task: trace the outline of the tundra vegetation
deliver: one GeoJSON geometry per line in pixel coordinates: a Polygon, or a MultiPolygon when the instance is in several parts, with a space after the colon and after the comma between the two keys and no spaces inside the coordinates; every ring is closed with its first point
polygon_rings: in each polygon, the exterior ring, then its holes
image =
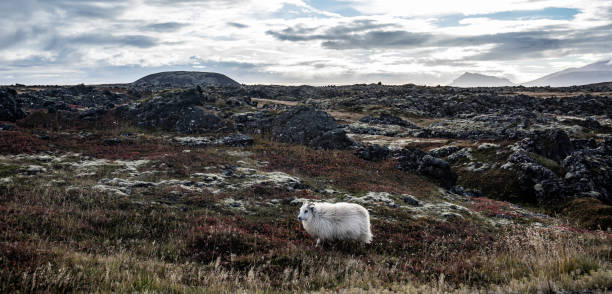
{"type": "MultiPolygon", "coordinates": [[[[0,93],[24,109],[18,116],[6,118],[0,129],[0,292],[138,292],[275,293],[279,292],[528,293],[604,292],[612,290],[612,237],[608,171],[602,169],[609,157],[606,147],[611,128],[609,98],[595,94],[587,99],[579,96],[554,104],[548,99],[527,96],[525,88],[473,89],[364,85],[323,88],[266,86],[208,87],[186,90],[111,85],[96,87],[20,87],[0,93]],[[356,241],[326,242],[319,248],[297,220],[300,206],[305,202],[355,202],[369,209],[374,240],[365,246],[356,241]],[[500,97],[543,113],[519,116],[486,113],[487,103],[504,100],[500,97]],[[468,103],[433,107],[431,97],[468,103]],[[585,120],[581,113],[562,118],[563,107],[586,113],[596,121],[585,120]],[[585,182],[573,178],[591,174],[590,186],[581,190],[585,182]],[[419,99],[430,101],[411,108],[410,103],[419,99]],[[320,112],[295,107],[294,102],[314,108],[320,112]],[[564,135],[545,130],[549,127],[564,130],[564,135]],[[477,127],[484,120],[489,129],[477,127]],[[448,120],[453,127],[440,127],[448,120]]],[[[539,91],[571,93],[572,89],[533,89],[533,94],[539,91]]]]}

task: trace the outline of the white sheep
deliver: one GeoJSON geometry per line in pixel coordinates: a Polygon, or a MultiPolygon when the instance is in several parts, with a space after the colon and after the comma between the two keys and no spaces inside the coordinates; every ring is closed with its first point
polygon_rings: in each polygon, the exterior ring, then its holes
{"type": "Polygon", "coordinates": [[[304,203],[300,209],[300,213],[298,217],[307,233],[317,239],[316,247],[321,241],[330,240],[358,240],[366,244],[371,242],[373,237],[370,227],[369,213],[365,208],[357,204],[341,202],[343,203],[304,203]]]}

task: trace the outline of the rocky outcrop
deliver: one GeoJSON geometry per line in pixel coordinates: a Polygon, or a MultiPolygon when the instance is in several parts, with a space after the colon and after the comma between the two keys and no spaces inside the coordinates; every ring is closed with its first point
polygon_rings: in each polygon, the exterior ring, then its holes
{"type": "Polygon", "coordinates": [[[19,119],[26,117],[28,114],[22,107],[22,106],[16,99],[17,93],[15,90],[8,88],[10,89],[0,89],[0,121],[9,121],[13,122],[19,119]]]}
{"type": "Polygon", "coordinates": [[[595,149],[587,148],[574,152],[563,160],[562,165],[566,172],[564,179],[565,186],[568,192],[574,196],[587,196],[597,198],[606,203],[612,203],[612,137],[607,137],[600,147],[595,149]]]}
{"type": "Polygon", "coordinates": [[[522,140],[520,146],[527,151],[535,153],[551,159],[557,162],[561,162],[574,151],[574,147],[568,135],[565,131],[557,129],[550,129],[542,131],[536,131],[529,136],[529,137],[522,140]]]}
{"type": "Polygon", "coordinates": [[[365,116],[358,121],[365,123],[374,124],[391,125],[395,125],[407,128],[413,128],[418,129],[419,127],[413,124],[398,117],[385,113],[384,113],[377,117],[373,116],[365,116]]]}
{"type": "MultiPolygon", "coordinates": [[[[553,202],[558,202],[563,200],[567,197],[562,188],[562,183],[558,177],[553,171],[539,163],[523,151],[518,151],[509,156],[508,161],[512,165],[505,165],[506,168],[510,168],[515,171],[521,190],[527,195],[532,196],[537,203],[553,202]]],[[[523,196],[524,199],[528,199],[528,197],[523,196]]]]}
{"type": "Polygon", "coordinates": [[[181,91],[169,92],[150,99],[139,104],[129,112],[128,119],[132,119],[136,121],[139,126],[150,128],[158,128],[170,131],[176,131],[182,133],[196,133],[201,132],[216,131],[224,127],[223,121],[211,112],[202,108],[205,103],[214,102],[214,98],[204,95],[199,87],[181,91]]]}
{"type": "Polygon", "coordinates": [[[344,130],[338,128],[325,132],[311,140],[309,145],[314,148],[329,149],[348,149],[352,147],[356,144],[353,140],[349,138],[344,130]]]}
{"type": "Polygon", "coordinates": [[[429,153],[431,156],[441,158],[446,157],[460,150],[460,148],[456,146],[452,145],[447,145],[449,146],[443,146],[430,150],[429,153]]]}
{"type": "Polygon", "coordinates": [[[456,184],[457,176],[451,169],[449,163],[439,158],[434,157],[420,150],[412,148],[405,148],[395,152],[394,155],[397,161],[396,167],[401,170],[406,171],[415,172],[431,179],[438,183],[441,187],[450,188],[456,184]]]}
{"type": "Polygon", "coordinates": [[[236,133],[227,136],[216,139],[211,137],[175,137],[171,140],[178,144],[193,147],[220,146],[239,147],[249,146],[253,145],[254,141],[252,136],[236,133]]]}
{"type": "Polygon", "coordinates": [[[31,91],[19,95],[19,99],[25,107],[36,109],[47,109],[51,112],[62,111],[71,111],[75,106],[91,108],[112,108],[116,105],[124,104],[131,99],[125,94],[114,93],[106,89],[100,89],[95,87],[82,85],[65,87],[53,87],[38,91],[31,91]]]}
{"type": "Polygon", "coordinates": [[[286,111],[276,115],[270,113],[262,112],[251,114],[247,114],[236,117],[236,123],[247,128],[262,132],[268,132],[278,141],[308,146],[315,148],[328,149],[347,149],[357,144],[345,135],[346,133],[331,115],[323,111],[315,110],[314,108],[305,106],[296,106],[286,111]]]}
{"type": "Polygon", "coordinates": [[[390,154],[389,148],[375,144],[361,147],[356,151],[356,155],[361,158],[368,161],[378,161],[385,160],[390,154]]]}

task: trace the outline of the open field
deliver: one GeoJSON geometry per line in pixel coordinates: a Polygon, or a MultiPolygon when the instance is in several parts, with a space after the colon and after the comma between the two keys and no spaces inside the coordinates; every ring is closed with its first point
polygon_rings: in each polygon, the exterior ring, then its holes
{"type": "MultiPolygon", "coordinates": [[[[0,132],[0,292],[145,292],[174,293],[195,292],[218,293],[246,292],[265,293],[319,292],[364,293],[399,292],[408,293],[556,293],[587,290],[604,293],[612,289],[612,232],[601,226],[609,223],[610,205],[589,197],[551,205],[526,200],[511,180],[515,176],[495,164],[506,162],[515,141],[507,139],[482,139],[350,134],[353,139],[364,144],[377,144],[400,150],[407,146],[446,158],[457,177],[457,185],[482,192],[478,195],[442,188],[430,174],[398,169],[399,158],[391,156],[375,161],[366,161],[353,149],[322,149],[278,140],[273,133],[250,132],[253,142],[240,145],[212,142],[229,134],[225,131],[184,134],[178,131],[144,127],[121,115],[122,111],[108,111],[93,120],[69,119],[62,113],[39,109],[11,124],[14,128],[0,132]],[[358,202],[370,211],[374,241],[366,246],[350,241],[330,242],[318,248],[296,219],[302,201],[358,202]],[[430,152],[450,144],[471,151],[462,157],[430,152]]],[[[554,160],[532,153],[533,158],[561,175],[566,171],[554,160]]],[[[359,115],[347,110],[343,125],[358,124],[359,115]]],[[[219,99],[211,103],[220,117],[227,102],[219,99]]],[[[241,104],[231,109],[243,109],[249,105],[241,104]]],[[[381,130],[389,126],[371,124],[381,130]]]]}

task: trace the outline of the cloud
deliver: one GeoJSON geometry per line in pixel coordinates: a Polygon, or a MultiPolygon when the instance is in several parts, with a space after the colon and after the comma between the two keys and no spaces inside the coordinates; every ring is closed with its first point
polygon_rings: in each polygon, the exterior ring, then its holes
{"type": "Polygon", "coordinates": [[[425,2],[368,0],[274,0],[266,1],[244,0],[95,0],[0,0],[0,84],[10,80],[2,79],[9,76],[26,81],[52,82],[57,81],[97,82],[130,80],[138,75],[166,69],[218,71],[229,74],[242,82],[338,84],[364,82],[444,84],[464,71],[470,71],[529,79],[570,66],[579,66],[608,57],[612,51],[612,0],[509,0],[491,1],[479,0],[453,1],[431,0],[425,2]]]}
{"type": "Polygon", "coordinates": [[[166,22],[164,23],[155,23],[147,25],[141,27],[144,31],[165,32],[174,32],[186,26],[187,25],[183,23],[173,22],[166,22]]]}
{"type": "Polygon", "coordinates": [[[359,35],[361,32],[393,26],[393,24],[380,24],[370,20],[362,19],[346,23],[342,23],[328,28],[322,32],[317,32],[321,27],[307,27],[303,26],[289,27],[279,31],[271,30],[267,31],[266,33],[280,40],[287,41],[300,41],[323,40],[329,42],[323,43],[331,45],[325,47],[333,48],[337,42],[344,42],[343,47],[349,48],[353,42],[356,44],[360,42],[359,40],[350,40],[353,38],[361,39],[361,44],[366,44],[368,41],[363,39],[376,39],[379,32],[372,32],[373,34],[368,37],[363,35],[359,35]]]}
{"type": "Polygon", "coordinates": [[[296,42],[313,41],[318,41],[323,48],[339,50],[356,49],[404,49],[427,48],[459,48],[467,46],[484,46],[491,45],[468,58],[472,60],[511,60],[517,58],[536,58],[544,56],[553,51],[559,55],[559,50],[566,52],[592,51],[594,52],[609,51],[611,46],[609,41],[612,37],[612,25],[608,25],[579,30],[574,29],[566,25],[551,25],[530,31],[484,34],[465,36],[446,34],[435,32],[414,32],[403,30],[386,30],[395,25],[378,24],[370,20],[361,21],[324,28],[299,26],[286,28],[279,31],[270,31],[266,33],[280,40],[296,42]]]}
{"type": "Polygon", "coordinates": [[[403,31],[372,31],[367,33],[329,40],[322,43],[322,46],[331,49],[337,49],[341,50],[346,49],[360,49],[383,48],[392,48],[413,47],[422,45],[432,38],[432,34],[420,33],[415,33],[403,31]]]}
{"type": "Polygon", "coordinates": [[[235,22],[228,22],[227,25],[237,28],[241,28],[240,29],[249,27],[250,26],[241,23],[235,22]]]}
{"type": "Polygon", "coordinates": [[[88,33],[74,36],[57,36],[51,39],[47,45],[45,50],[54,50],[70,46],[74,47],[82,45],[104,46],[108,45],[121,46],[126,46],[144,48],[152,47],[158,44],[157,39],[143,35],[109,35],[88,33]]]}
{"type": "Polygon", "coordinates": [[[78,18],[96,18],[98,19],[111,18],[121,14],[125,10],[130,8],[128,2],[120,0],[88,1],[68,0],[4,0],[0,2],[0,17],[5,18],[16,19],[31,16],[41,12],[58,17],[71,19],[78,18]]]}

